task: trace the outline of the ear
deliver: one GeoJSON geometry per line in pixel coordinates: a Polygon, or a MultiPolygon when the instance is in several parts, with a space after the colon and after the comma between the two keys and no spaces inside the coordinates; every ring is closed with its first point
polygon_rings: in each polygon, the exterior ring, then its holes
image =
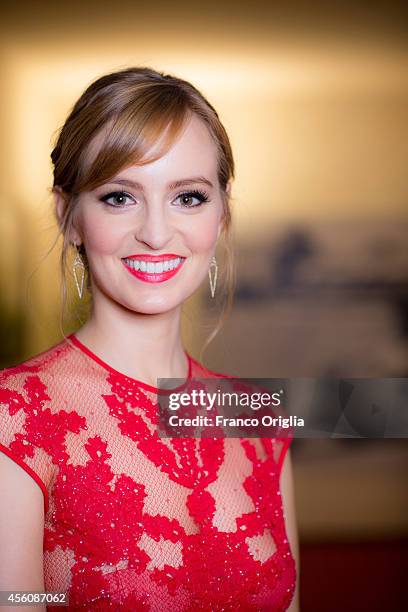
{"type": "MultiPolygon", "coordinates": [[[[69,196],[63,191],[61,187],[55,186],[52,190],[55,206],[55,211],[59,227],[62,228],[65,216],[69,202],[69,196]]],[[[79,245],[82,241],[81,237],[72,223],[71,226],[68,230],[69,234],[67,237],[70,243],[71,242],[79,245]]]]}

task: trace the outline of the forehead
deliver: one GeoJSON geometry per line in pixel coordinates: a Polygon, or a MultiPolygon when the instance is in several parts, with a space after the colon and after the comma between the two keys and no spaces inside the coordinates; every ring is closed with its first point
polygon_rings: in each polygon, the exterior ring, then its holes
{"type": "MultiPolygon", "coordinates": [[[[143,159],[137,163],[131,162],[123,167],[119,174],[122,176],[131,174],[135,178],[159,181],[162,177],[164,181],[196,175],[205,175],[216,183],[218,167],[218,151],[215,141],[205,123],[195,114],[191,114],[187,119],[183,128],[166,152],[162,153],[166,139],[167,129],[162,133],[153,146],[146,151],[144,156],[148,159],[161,154],[160,158],[148,163],[143,163],[143,159]]],[[[103,149],[105,134],[103,130],[91,143],[87,153],[88,160],[94,159],[97,154],[103,149]]]]}
{"type": "MultiPolygon", "coordinates": [[[[208,129],[202,121],[194,115],[187,123],[185,127],[167,152],[158,159],[148,164],[134,167],[141,174],[148,175],[153,174],[156,176],[161,173],[167,176],[175,174],[186,176],[197,174],[211,174],[215,178],[217,171],[217,149],[214,141],[208,129]]],[[[159,152],[164,136],[164,134],[155,147],[149,153],[149,155],[159,152]]]]}

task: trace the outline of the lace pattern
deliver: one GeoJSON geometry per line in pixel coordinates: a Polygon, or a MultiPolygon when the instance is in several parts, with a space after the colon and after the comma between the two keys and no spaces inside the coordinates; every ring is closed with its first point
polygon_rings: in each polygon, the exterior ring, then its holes
{"type": "MultiPolygon", "coordinates": [[[[44,536],[44,574],[46,591],[63,591],[69,594],[69,610],[182,611],[234,611],[287,610],[295,590],[296,570],[286,533],[279,483],[280,468],[292,437],[267,439],[211,438],[160,438],[157,433],[157,398],[153,388],[108,367],[72,335],[44,353],[0,373],[0,448],[31,475],[43,491],[45,513],[44,536]]],[[[189,375],[196,378],[223,376],[207,369],[189,356],[189,375]]],[[[48,610],[60,609],[49,605],[48,610]]]]}

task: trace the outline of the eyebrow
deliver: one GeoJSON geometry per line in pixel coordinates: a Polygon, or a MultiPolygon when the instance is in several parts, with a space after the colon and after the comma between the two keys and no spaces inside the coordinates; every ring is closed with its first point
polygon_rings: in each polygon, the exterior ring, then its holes
{"type": "MultiPolygon", "coordinates": [[[[167,188],[170,190],[174,189],[188,185],[200,183],[205,184],[212,188],[213,186],[212,182],[206,178],[202,176],[198,176],[177,180],[172,182],[167,185],[167,188]]],[[[136,181],[130,179],[122,178],[114,178],[107,182],[110,183],[121,184],[130,186],[141,191],[144,191],[144,188],[142,184],[136,181]]]]}

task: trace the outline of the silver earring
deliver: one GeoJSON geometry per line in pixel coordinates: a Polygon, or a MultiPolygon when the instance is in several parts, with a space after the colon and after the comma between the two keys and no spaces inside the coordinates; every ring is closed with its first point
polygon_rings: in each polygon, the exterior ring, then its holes
{"type": "Polygon", "coordinates": [[[218,268],[217,262],[215,256],[213,256],[211,260],[209,271],[209,279],[210,283],[211,297],[214,298],[217,280],[218,268]]]}
{"type": "Polygon", "coordinates": [[[75,243],[76,252],[76,256],[72,266],[73,275],[74,277],[78,293],[80,299],[82,299],[83,295],[84,282],[85,274],[85,266],[78,250],[78,247],[75,243]]]}

